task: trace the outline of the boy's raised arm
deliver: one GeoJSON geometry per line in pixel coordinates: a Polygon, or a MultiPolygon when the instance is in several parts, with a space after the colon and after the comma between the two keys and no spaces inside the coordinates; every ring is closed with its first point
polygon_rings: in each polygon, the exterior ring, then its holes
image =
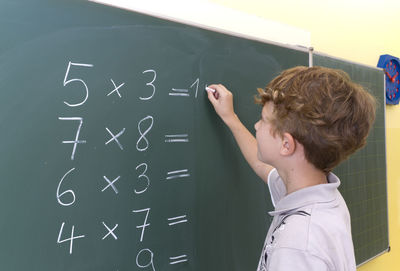
{"type": "Polygon", "coordinates": [[[239,147],[247,162],[261,179],[266,183],[267,183],[269,173],[273,168],[273,167],[260,161],[257,155],[257,143],[255,138],[243,124],[234,112],[233,103],[233,96],[231,92],[222,85],[210,85],[209,88],[214,89],[215,93],[207,89],[208,97],[216,112],[232,132],[239,147]]]}

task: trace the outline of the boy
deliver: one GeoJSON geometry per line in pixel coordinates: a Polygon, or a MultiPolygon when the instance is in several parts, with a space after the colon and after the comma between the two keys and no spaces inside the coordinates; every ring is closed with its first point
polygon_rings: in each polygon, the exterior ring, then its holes
{"type": "Polygon", "coordinates": [[[256,138],[245,128],[234,112],[232,95],[223,85],[210,85],[215,92],[208,90],[208,98],[221,118],[232,132],[247,162],[262,180],[268,184],[275,211],[269,213],[273,220],[266,237],[259,263],[258,270],[315,271],[331,270],[342,271],[356,270],[349,211],[338,189],[341,181],[330,171],[350,155],[366,144],[366,138],[375,118],[375,99],[360,86],[352,82],[347,74],[342,71],[319,67],[296,67],[284,71],[269,83],[264,90],[258,88],[259,96],[255,101],[263,106],[260,120],[255,124],[256,138]]]}

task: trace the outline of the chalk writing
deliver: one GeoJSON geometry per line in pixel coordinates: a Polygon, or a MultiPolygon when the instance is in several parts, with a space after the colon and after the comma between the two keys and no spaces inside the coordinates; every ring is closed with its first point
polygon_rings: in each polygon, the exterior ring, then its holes
{"type": "Polygon", "coordinates": [[[120,88],[126,84],[124,83],[121,84],[117,87],[115,83],[112,79],[110,79],[114,87],[114,89],[109,93],[106,95],[108,96],[115,92],[116,92],[120,99],[122,97],[119,91],[119,87],[120,88]]]}
{"type": "Polygon", "coordinates": [[[147,150],[149,146],[149,142],[145,136],[149,133],[153,126],[154,121],[152,116],[147,116],[138,122],[138,129],[140,136],[136,144],[136,147],[138,151],[143,151],[147,150]],[[142,124],[146,122],[146,121],[151,123],[150,124],[147,129],[143,132],[142,129],[142,124]],[[140,143],[144,141],[144,143],[140,143]]]}
{"type": "Polygon", "coordinates": [[[138,229],[142,229],[141,233],[140,242],[144,241],[143,240],[144,232],[146,227],[150,226],[150,223],[147,223],[148,216],[150,211],[150,208],[144,208],[146,209],[137,210],[133,210],[134,213],[146,212],[146,214],[143,225],[139,225],[135,227],[138,229]]]}
{"type": "Polygon", "coordinates": [[[189,89],[190,89],[193,89],[195,93],[195,98],[197,98],[198,91],[199,85],[199,83],[200,81],[198,77],[191,85],[190,88],[188,89],[184,88],[171,88],[172,92],[169,92],[169,96],[173,96],[188,97],[190,96],[189,89]]]}
{"type": "Polygon", "coordinates": [[[149,99],[153,98],[154,94],[155,94],[156,88],[153,83],[155,82],[157,75],[156,71],[151,69],[147,70],[146,69],[143,73],[143,74],[148,73],[153,73],[153,78],[151,82],[147,83],[146,82],[146,86],[151,86],[152,90],[152,94],[150,96],[146,97],[139,97],[140,100],[151,100],[149,99]]]}
{"type": "Polygon", "coordinates": [[[72,168],[66,173],[64,175],[61,179],[61,180],[58,185],[56,193],[56,196],[58,203],[64,206],[68,206],[72,205],[75,201],[76,197],[75,198],[75,193],[71,190],[67,190],[61,193],[60,192],[60,187],[62,183],[66,176],[70,174],[76,168],[72,168]],[[72,201],[67,203],[62,201],[61,200],[60,198],[66,194],[71,194],[72,198],[72,201]]]}
{"type": "MultiPolygon", "coordinates": [[[[78,83],[79,91],[79,102],[63,101],[67,107],[76,107],[84,105],[89,97],[89,89],[87,83],[82,79],[74,77],[73,69],[93,67],[94,64],[74,63],[69,60],[62,85],[70,88],[74,86],[73,82],[78,83]]],[[[151,159],[152,152],[146,152],[151,146],[149,139],[155,121],[151,113],[147,113],[137,123],[138,137],[133,136],[136,141],[136,149],[139,153],[134,150],[139,159],[151,159]]],[[[135,197],[143,199],[144,193],[148,191],[151,183],[150,179],[151,171],[148,163],[142,162],[135,167],[136,176],[134,184],[130,184],[134,189],[135,197]]],[[[128,133],[130,127],[112,131],[108,127],[103,126],[107,132],[104,145],[100,144],[104,148],[108,148],[112,145],[123,151],[124,146],[129,153],[130,144],[126,140],[133,137],[128,133]]],[[[71,167],[62,177],[57,186],[56,197],[59,204],[66,207],[74,204],[77,199],[75,192],[78,188],[64,190],[66,185],[64,181],[71,176],[76,167],[71,167]]],[[[140,74],[144,79],[143,86],[144,90],[143,95],[136,96],[144,103],[154,98],[157,92],[157,72],[153,69],[147,69],[140,74]]],[[[143,222],[136,223],[136,231],[139,230],[140,236],[137,241],[142,247],[146,247],[144,238],[149,235],[146,231],[154,227],[149,221],[151,208],[131,209],[136,221],[136,216],[143,217],[143,222]]],[[[71,233],[66,234],[64,230],[65,222],[62,222],[58,235],[57,244],[69,243],[69,254],[72,254],[76,240],[85,238],[85,234],[75,234],[75,225],[71,225],[71,233]],[[68,236],[63,239],[64,235],[68,236]]],[[[83,126],[83,117],[58,117],[58,120],[79,121],[74,140],[63,140],[62,144],[73,144],[71,160],[75,159],[78,144],[86,144],[86,140],[80,139],[80,133],[83,126]]],[[[154,252],[148,248],[143,248],[137,253],[136,260],[137,267],[155,271],[154,252]]],[[[196,78],[192,83],[181,88],[171,88],[168,96],[187,97],[193,97],[197,98],[200,80],[196,78]]],[[[97,226],[102,227],[102,233],[98,238],[100,242],[107,239],[118,240],[118,223],[110,224],[98,219],[97,226]],[[99,226],[100,222],[104,226],[99,226]]],[[[119,194],[118,186],[122,192],[124,187],[119,181],[121,176],[110,178],[104,175],[103,178],[101,192],[108,190],[111,194],[119,194]]],[[[173,231],[174,227],[181,229],[189,220],[187,213],[165,218],[169,231],[173,231]]],[[[188,168],[169,170],[164,177],[164,181],[188,179],[191,175],[188,168]]],[[[164,134],[169,131],[163,131],[165,143],[189,143],[189,134],[185,133],[177,134],[164,134]]],[[[108,92],[107,97],[115,94],[122,98],[125,82],[117,83],[110,78],[113,89],[108,92]]],[[[187,255],[169,256],[169,265],[175,265],[189,261],[187,255]]],[[[88,149],[97,149],[96,138],[88,144],[88,149]]],[[[117,197],[115,201],[123,199],[123,197],[117,197]]],[[[109,99],[102,95],[103,99],[109,99]]]]}
{"type": "Polygon", "coordinates": [[[177,224],[184,223],[188,222],[187,217],[186,215],[181,215],[183,216],[172,217],[167,219],[169,223],[167,224],[170,226],[176,225],[177,224]]]}
{"type": "Polygon", "coordinates": [[[176,179],[177,178],[183,178],[188,177],[191,175],[188,173],[188,169],[181,169],[183,170],[178,170],[167,172],[167,175],[166,180],[176,179]]]}
{"type": "Polygon", "coordinates": [[[77,120],[80,122],[76,133],[75,140],[71,141],[62,141],[62,143],[69,144],[74,144],[71,156],[71,160],[74,160],[75,153],[77,145],[77,144],[81,144],[86,143],[86,140],[79,140],[79,136],[81,128],[83,123],[83,119],[80,117],[59,117],[59,120],[77,120]]]}
{"type": "Polygon", "coordinates": [[[199,80],[200,82],[199,78],[197,78],[190,87],[193,88],[195,87],[195,98],[197,98],[199,86],[199,80]]]}
{"type": "Polygon", "coordinates": [[[106,145],[110,143],[110,142],[115,141],[117,145],[118,145],[121,150],[123,150],[123,147],[119,141],[118,138],[119,137],[125,132],[125,128],[124,128],[116,135],[114,135],[106,126],[106,131],[107,129],[108,133],[113,137],[104,144],[106,145]]]}
{"type": "Polygon", "coordinates": [[[169,93],[170,96],[181,96],[188,97],[190,96],[188,92],[190,91],[187,89],[178,89],[172,88],[172,92],[169,93]]]}
{"type": "Polygon", "coordinates": [[[171,266],[172,265],[180,263],[186,262],[188,261],[187,256],[188,255],[179,255],[181,256],[169,257],[170,261],[171,266]]]}
{"type": "Polygon", "coordinates": [[[102,223],[107,230],[109,232],[101,239],[103,240],[108,237],[107,236],[111,235],[116,241],[118,239],[115,233],[114,232],[115,230],[118,226],[118,224],[114,224],[116,225],[111,229],[106,225],[104,221],[102,223]]]}
{"type": "Polygon", "coordinates": [[[114,189],[115,194],[118,194],[118,191],[115,185],[113,184],[120,179],[120,176],[119,176],[112,181],[111,181],[105,176],[103,176],[104,180],[109,184],[107,186],[103,188],[102,192],[104,192],[108,187],[112,187],[113,191],[114,189]]]}
{"type": "Polygon", "coordinates": [[[61,237],[65,223],[66,222],[63,222],[60,229],[57,241],[57,243],[62,244],[60,243],[68,242],[69,240],[70,244],[69,253],[72,254],[73,248],[73,240],[75,239],[84,238],[85,236],[86,235],[74,236],[74,230],[75,226],[73,225],[72,227],[71,234],[70,238],[69,238],[62,240],[61,241],[61,237]]]}
{"type": "Polygon", "coordinates": [[[148,188],[150,185],[150,180],[148,176],[146,174],[148,167],[149,166],[145,163],[140,163],[136,168],[137,171],[140,167],[144,167],[144,169],[142,173],[138,176],[138,179],[142,179],[141,178],[145,180],[146,184],[144,189],[137,191],[139,190],[134,189],[134,192],[137,194],[141,194],[145,192],[148,188]]]}
{"type": "Polygon", "coordinates": [[[152,270],[155,271],[154,263],[153,260],[154,256],[153,252],[149,249],[145,248],[147,249],[143,249],[137,254],[136,261],[137,266],[141,268],[146,268],[150,266],[151,266],[152,270]],[[143,264],[139,263],[139,258],[142,253],[144,254],[145,253],[149,254],[149,262],[146,262],[148,263],[141,265],[143,264]]]}
{"type": "Polygon", "coordinates": [[[89,92],[88,88],[85,82],[81,79],[76,78],[68,80],[67,79],[68,76],[70,71],[71,66],[89,67],[93,67],[93,65],[92,64],[74,63],[71,62],[71,60],[68,64],[67,70],[64,78],[63,85],[64,86],[65,86],[70,83],[74,82],[78,82],[82,83],[85,89],[85,97],[82,102],[74,104],[69,103],[64,101],[64,104],[69,105],[67,106],[74,107],[79,106],[84,104],[88,98],[89,92]]]}
{"type": "Polygon", "coordinates": [[[174,134],[170,135],[165,135],[165,142],[168,143],[180,143],[184,142],[185,143],[189,142],[188,135],[189,134],[174,134]]]}

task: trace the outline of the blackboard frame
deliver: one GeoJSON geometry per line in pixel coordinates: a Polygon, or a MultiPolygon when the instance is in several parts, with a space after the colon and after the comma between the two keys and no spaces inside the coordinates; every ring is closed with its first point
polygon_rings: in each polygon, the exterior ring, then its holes
{"type": "MultiPolygon", "coordinates": [[[[236,33],[232,33],[228,31],[225,31],[219,32],[219,30],[214,28],[208,29],[203,26],[196,26],[194,27],[201,28],[207,30],[215,31],[219,33],[228,35],[244,39],[249,40],[260,42],[270,45],[272,45],[293,50],[306,53],[308,52],[310,57],[311,55],[312,57],[312,48],[307,48],[298,46],[294,46],[290,45],[277,43],[278,42],[267,41],[263,39],[256,39],[253,37],[247,37],[244,35],[239,35],[236,33]]],[[[224,137],[225,136],[227,135],[226,131],[222,131],[221,133],[225,133],[224,137]]],[[[60,85],[61,85],[62,79],[61,77],[60,85]]],[[[53,200],[56,201],[55,197],[53,200]]],[[[386,195],[386,199],[387,199],[387,193],[386,195]]],[[[386,200],[386,205],[387,205],[387,201],[386,200]]],[[[63,72],[65,73],[65,69],[63,72]]],[[[387,164],[386,162],[385,160],[385,164],[387,164]]],[[[87,70],[83,71],[86,72],[86,71],[87,70]]],[[[178,22],[181,23],[183,22],[178,22]]],[[[218,126],[221,127],[223,126],[218,126]]],[[[55,244],[55,239],[54,242],[55,244]]],[[[365,262],[361,263],[362,264],[365,262]]]]}

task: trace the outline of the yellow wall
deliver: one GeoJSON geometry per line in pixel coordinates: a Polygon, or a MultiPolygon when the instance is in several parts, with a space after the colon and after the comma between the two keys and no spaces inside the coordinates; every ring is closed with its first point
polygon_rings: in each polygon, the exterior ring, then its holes
{"type": "MultiPolygon", "coordinates": [[[[316,51],[323,52],[338,57],[370,65],[376,66],[379,56],[386,53],[400,57],[400,1],[396,0],[333,0],[276,0],[272,1],[264,0],[248,0],[244,1],[222,0],[208,0],[211,2],[239,10],[244,12],[304,29],[311,32],[311,42],[316,51]]],[[[399,168],[400,160],[400,105],[395,106],[386,106],[387,148],[388,174],[389,231],[391,251],[382,255],[360,267],[359,271],[383,270],[388,271],[400,270],[400,172],[399,168]]],[[[211,12],[207,15],[218,19],[218,15],[211,12]]]]}

